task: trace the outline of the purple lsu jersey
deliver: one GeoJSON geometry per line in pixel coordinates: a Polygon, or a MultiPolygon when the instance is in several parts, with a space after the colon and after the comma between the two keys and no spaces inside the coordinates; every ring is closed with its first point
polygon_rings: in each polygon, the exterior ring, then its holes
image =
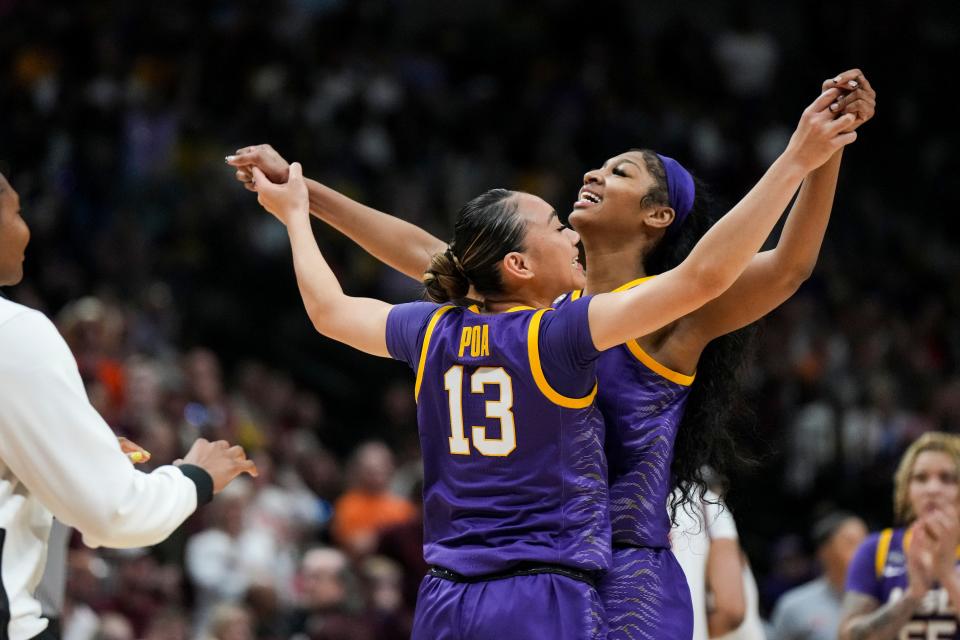
{"type": "MultiPolygon", "coordinates": [[[[871,534],[858,548],[848,569],[846,589],[873,597],[880,605],[899,599],[908,588],[907,560],[905,552],[910,543],[910,532],[903,529],[887,529],[882,532],[871,534]]],[[[951,604],[946,590],[936,584],[926,594],[919,609],[897,635],[897,639],[948,640],[959,639],[956,608],[951,604]]]]}
{"type": "MultiPolygon", "coordinates": [[[[606,451],[609,468],[610,513],[613,543],[640,547],[669,548],[670,519],[666,504],[672,489],[671,470],[674,443],[694,378],[668,369],[649,356],[634,339],[625,344],[602,353],[597,364],[598,389],[597,402],[606,425],[606,451]]],[[[559,308],[580,298],[581,292],[576,291],[554,305],[559,308]]],[[[650,278],[640,278],[614,290],[621,291],[634,287],[650,278]]]]}
{"type": "Polygon", "coordinates": [[[407,362],[416,373],[418,424],[424,467],[424,555],[427,562],[469,576],[497,573],[526,562],[559,564],[587,571],[606,570],[610,565],[611,550],[602,418],[594,403],[596,391],[595,351],[587,318],[588,299],[560,310],[522,308],[488,316],[466,308],[423,303],[400,304],[391,310],[387,324],[387,346],[392,357],[407,362]]]}

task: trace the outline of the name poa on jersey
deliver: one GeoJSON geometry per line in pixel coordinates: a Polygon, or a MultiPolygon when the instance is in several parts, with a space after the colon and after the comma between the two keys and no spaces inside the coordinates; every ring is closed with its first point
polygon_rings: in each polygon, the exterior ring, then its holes
{"type": "Polygon", "coordinates": [[[458,356],[462,358],[467,352],[471,358],[490,356],[489,347],[489,327],[486,323],[482,325],[470,326],[463,327],[459,345],[459,349],[458,356]]]}

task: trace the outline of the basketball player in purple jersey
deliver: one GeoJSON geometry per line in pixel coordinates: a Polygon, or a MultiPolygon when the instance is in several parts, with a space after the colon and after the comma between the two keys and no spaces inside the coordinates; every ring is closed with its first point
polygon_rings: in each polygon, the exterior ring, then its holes
{"type": "MultiPolygon", "coordinates": [[[[725,440],[723,429],[736,379],[732,374],[742,356],[741,344],[733,335],[716,339],[701,363],[700,356],[708,339],[754,321],[789,297],[813,267],[828,220],[840,162],[840,152],[807,177],[776,249],[757,256],[735,285],[707,307],[655,333],[605,352],[598,362],[598,402],[607,423],[607,447],[610,457],[611,509],[615,549],[613,567],[600,586],[610,620],[612,638],[682,638],[691,636],[692,617],[686,579],[669,550],[668,534],[670,523],[666,503],[673,484],[692,487],[703,464],[723,467],[707,453],[716,439],[725,440]],[[694,386],[696,368],[700,382],[694,386]]],[[[589,265],[587,290],[599,292],[638,285],[648,272],[659,273],[679,264],[715,220],[689,174],[679,163],[649,151],[634,151],[609,160],[601,170],[590,172],[570,222],[581,233],[589,265]]],[[[377,257],[414,278],[425,271],[431,254],[445,250],[445,244],[414,226],[357,203],[313,181],[308,181],[312,212],[359,243],[377,257]]],[[[876,95],[859,70],[850,70],[824,83],[824,89],[839,88],[839,97],[831,107],[834,112],[853,115],[851,129],[872,118],[876,95]]],[[[287,163],[269,146],[243,148],[227,161],[238,168],[237,177],[249,187],[249,167],[258,166],[277,180],[285,179],[287,163]]],[[[576,292],[557,303],[562,306],[581,294],[576,292]]]]}
{"type": "Polygon", "coordinates": [[[958,616],[960,609],[960,576],[957,565],[960,551],[960,441],[956,435],[934,432],[923,435],[906,450],[895,475],[894,504],[895,516],[902,526],[872,534],[859,547],[849,568],[844,603],[844,617],[840,627],[840,640],[890,640],[894,639],[949,640],[960,639],[958,616]]]}
{"type": "Polygon", "coordinates": [[[577,247],[579,236],[559,223],[555,210],[535,196],[501,190],[490,191],[461,208],[452,244],[433,258],[424,280],[432,299],[462,299],[471,288],[484,298],[484,314],[458,306],[421,303],[393,306],[377,300],[347,297],[321,255],[310,226],[308,190],[298,163],[291,165],[286,185],[273,185],[257,167],[252,168],[260,203],[288,226],[298,283],[308,314],[319,332],[369,353],[406,361],[417,373],[418,422],[424,459],[425,558],[434,566],[420,589],[413,638],[604,638],[605,620],[593,582],[596,572],[610,568],[610,544],[601,419],[595,408],[595,361],[599,353],[662,327],[718,296],[737,279],[761,245],[805,175],[857,135],[846,131],[854,116],[835,119],[829,107],[839,93],[830,88],[807,109],[785,152],[757,185],[722,221],[709,231],[684,262],[641,288],[580,298],[557,311],[546,308],[561,291],[580,288],[585,283],[577,247]]]}

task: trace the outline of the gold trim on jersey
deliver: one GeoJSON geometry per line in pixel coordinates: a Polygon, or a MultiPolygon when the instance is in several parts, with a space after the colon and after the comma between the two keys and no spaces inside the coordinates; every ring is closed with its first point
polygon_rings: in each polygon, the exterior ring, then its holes
{"type": "Polygon", "coordinates": [[[436,310],[428,324],[425,333],[421,349],[416,378],[415,387],[415,401],[418,401],[429,344],[432,334],[439,319],[447,312],[456,307],[452,306],[443,306],[436,310]]]}
{"type": "Polygon", "coordinates": [[[879,535],[877,547],[875,555],[875,571],[877,579],[881,579],[883,574],[883,570],[886,564],[890,545],[894,531],[891,527],[883,530],[879,535]]]}
{"type": "Polygon", "coordinates": [[[614,289],[613,292],[619,292],[627,290],[633,288],[641,283],[651,279],[656,276],[646,276],[644,277],[638,278],[630,281],[614,289]]]}
{"type": "MultiPolygon", "coordinates": [[[[505,310],[500,313],[508,313],[527,310],[534,310],[534,307],[522,305],[518,305],[505,310]]],[[[479,314],[482,312],[477,304],[473,304],[469,306],[468,305],[467,310],[474,313],[479,314]]]]}
{"type": "MultiPolygon", "coordinates": [[[[619,292],[627,290],[636,286],[641,283],[656,276],[646,276],[632,280],[612,290],[612,292],[619,292]]],[[[570,300],[574,301],[582,297],[584,291],[580,290],[573,290],[570,295],[570,300]]]]}
{"type": "Polygon", "coordinates": [[[661,364],[643,350],[636,339],[633,339],[624,344],[632,355],[649,369],[660,376],[676,384],[684,386],[688,386],[692,385],[695,379],[695,374],[689,375],[677,372],[661,364]]]}
{"type": "Polygon", "coordinates": [[[545,377],[541,366],[539,350],[539,329],[541,320],[544,313],[553,309],[540,309],[532,316],[528,329],[528,353],[531,369],[535,383],[539,389],[550,401],[565,408],[578,409],[586,408],[593,402],[597,392],[597,383],[592,390],[587,396],[580,398],[569,398],[557,392],[550,386],[545,377]]]}
{"type": "MultiPolygon", "coordinates": [[[[696,374],[686,374],[673,370],[659,362],[645,351],[640,345],[636,338],[623,344],[633,356],[649,369],[658,375],[673,383],[684,386],[689,386],[693,384],[696,374]]],[[[646,276],[626,283],[614,289],[613,292],[619,292],[626,291],[656,276],[646,276]]],[[[582,290],[575,290],[571,295],[571,300],[579,299],[582,294],[582,290]]]]}

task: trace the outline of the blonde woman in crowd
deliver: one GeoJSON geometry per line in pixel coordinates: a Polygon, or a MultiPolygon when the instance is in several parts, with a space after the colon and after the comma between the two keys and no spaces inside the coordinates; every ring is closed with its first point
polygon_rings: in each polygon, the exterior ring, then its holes
{"type": "Polygon", "coordinates": [[[960,600],[960,576],[957,572],[957,548],[960,543],[960,443],[955,435],[929,431],[907,449],[895,474],[894,512],[900,526],[870,535],[857,551],[848,571],[843,620],[840,629],[840,640],[886,640],[895,638],[958,639],[957,611],[960,600]]]}

